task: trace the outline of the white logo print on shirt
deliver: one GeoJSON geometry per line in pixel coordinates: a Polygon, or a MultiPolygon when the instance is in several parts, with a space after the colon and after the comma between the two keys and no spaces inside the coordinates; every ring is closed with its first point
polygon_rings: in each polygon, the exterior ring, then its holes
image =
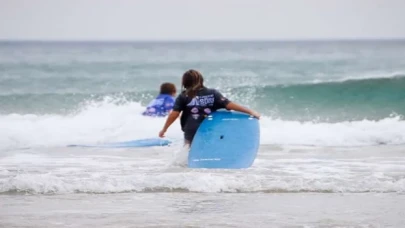
{"type": "Polygon", "coordinates": [[[197,99],[199,98],[197,97],[193,98],[187,105],[188,106],[199,106],[199,103],[197,99]]]}
{"type": "Polygon", "coordinates": [[[190,101],[187,105],[188,106],[205,106],[210,105],[210,106],[214,104],[214,99],[215,101],[214,94],[210,94],[212,95],[198,96],[197,96],[190,101]]]}

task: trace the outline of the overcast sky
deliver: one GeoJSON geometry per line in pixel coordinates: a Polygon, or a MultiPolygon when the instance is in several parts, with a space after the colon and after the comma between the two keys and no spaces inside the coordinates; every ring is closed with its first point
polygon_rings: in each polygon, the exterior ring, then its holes
{"type": "Polygon", "coordinates": [[[38,40],[146,40],[151,39],[157,40],[233,39],[315,39],[358,38],[405,38],[405,0],[131,0],[0,0],[0,39],[38,40]]]}

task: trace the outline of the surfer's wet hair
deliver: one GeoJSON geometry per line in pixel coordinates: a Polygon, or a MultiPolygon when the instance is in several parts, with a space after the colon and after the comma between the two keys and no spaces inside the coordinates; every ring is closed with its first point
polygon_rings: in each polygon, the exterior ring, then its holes
{"type": "Polygon", "coordinates": [[[196,70],[190,69],[183,74],[182,81],[182,87],[188,97],[194,98],[196,95],[199,89],[200,89],[204,86],[203,83],[203,78],[202,74],[198,71],[196,70]]]}
{"type": "Polygon", "coordinates": [[[167,83],[169,82],[161,84],[160,89],[160,94],[164,94],[171,95],[175,93],[176,93],[176,86],[172,83],[167,83]]]}

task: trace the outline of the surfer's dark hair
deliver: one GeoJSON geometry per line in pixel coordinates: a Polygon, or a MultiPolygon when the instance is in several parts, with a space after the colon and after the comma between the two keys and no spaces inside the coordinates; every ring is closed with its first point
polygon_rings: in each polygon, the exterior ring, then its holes
{"type": "Polygon", "coordinates": [[[160,94],[164,94],[171,95],[174,93],[176,93],[176,87],[173,83],[169,83],[167,82],[162,84],[161,83],[160,90],[160,94]]]}
{"type": "Polygon", "coordinates": [[[183,74],[182,81],[182,87],[188,97],[194,98],[196,95],[199,89],[203,88],[203,78],[202,74],[198,71],[196,70],[190,69],[183,74]]]}

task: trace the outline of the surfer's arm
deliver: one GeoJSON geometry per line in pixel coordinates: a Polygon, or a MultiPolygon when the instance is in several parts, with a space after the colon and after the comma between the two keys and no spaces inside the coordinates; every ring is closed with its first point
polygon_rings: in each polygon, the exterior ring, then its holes
{"type": "Polygon", "coordinates": [[[170,126],[179,116],[180,112],[172,110],[168,116],[166,120],[165,124],[162,130],[160,131],[159,136],[160,137],[164,137],[164,134],[170,126]]]}
{"type": "Polygon", "coordinates": [[[259,119],[260,118],[260,114],[258,114],[258,113],[254,111],[237,104],[233,102],[229,102],[226,106],[226,109],[231,110],[242,112],[253,116],[259,119]]]}

